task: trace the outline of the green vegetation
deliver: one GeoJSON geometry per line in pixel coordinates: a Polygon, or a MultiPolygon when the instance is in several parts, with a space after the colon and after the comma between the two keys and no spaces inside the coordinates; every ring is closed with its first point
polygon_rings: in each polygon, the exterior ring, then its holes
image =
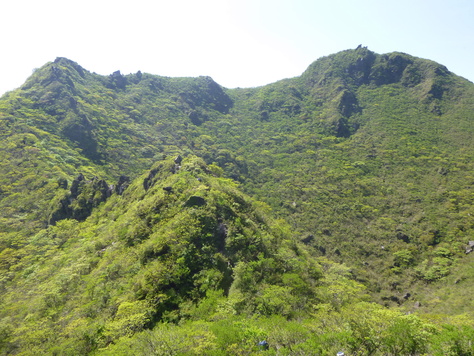
{"type": "Polygon", "coordinates": [[[136,179],[122,195],[114,194],[83,223],[72,219],[64,219],[32,236],[24,248],[17,251],[24,256],[9,267],[9,279],[3,286],[2,314],[8,318],[10,330],[8,347],[11,351],[28,349],[31,355],[60,345],[64,351],[70,347],[80,354],[99,346],[104,347],[119,338],[132,335],[161,321],[176,322],[189,315],[207,317],[217,302],[223,303],[224,314],[260,312],[265,315],[276,313],[288,316],[301,312],[317,301],[316,285],[321,277],[319,265],[307,258],[297,243],[289,238],[285,226],[270,222],[262,213],[252,208],[252,203],[240,193],[232,181],[210,176],[204,163],[200,159],[187,158],[178,169],[173,160],[161,161],[147,174],[136,179]],[[289,301],[286,293],[295,294],[289,301]]]}
{"type": "Polygon", "coordinates": [[[474,274],[470,241],[474,241],[473,194],[474,171],[473,84],[453,74],[439,64],[400,53],[379,55],[360,47],[314,61],[301,76],[257,88],[228,90],[208,78],[168,78],[142,73],[123,75],[118,72],[106,77],[91,73],[69,60],[61,57],[37,70],[20,89],[0,97],[0,354],[105,355],[202,355],[249,355],[264,352],[270,355],[333,355],[342,350],[351,355],[472,355],[474,274]],[[258,342],[267,340],[268,350],[258,342]]]}

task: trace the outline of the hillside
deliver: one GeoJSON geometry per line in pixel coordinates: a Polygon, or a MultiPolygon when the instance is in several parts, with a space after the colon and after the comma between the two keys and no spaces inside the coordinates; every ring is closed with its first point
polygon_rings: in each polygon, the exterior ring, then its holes
{"type": "MultiPolygon", "coordinates": [[[[305,309],[306,303],[316,302],[317,294],[314,288],[321,278],[321,271],[316,263],[304,257],[304,253],[285,231],[285,227],[270,221],[246,197],[239,193],[235,184],[227,179],[213,177],[210,171],[201,160],[190,157],[181,162],[181,157],[159,162],[148,172],[131,183],[122,194],[114,193],[83,222],[72,219],[63,219],[27,239],[25,248],[18,250],[23,256],[6,277],[10,280],[3,284],[1,315],[8,320],[9,337],[8,349],[12,352],[29,350],[27,354],[37,354],[61,344],[58,350],[82,354],[149,327],[160,321],[176,321],[186,316],[205,312],[197,310],[195,304],[207,296],[216,299],[228,296],[228,310],[270,313],[266,308],[281,308],[257,297],[262,291],[283,288],[285,279],[296,278],[303,293],[294,296],[292,302],[285,304],[283,312],[288,315],[305,309]]],[[[78,189],[89,196],[95,182],[84,179],[78,189]]],[[[9,259],[2,259],[4,269],[9,259]]]]}
{"type": "Polygon", "coordinates": [[[430,283],[443,277],[458,258],[465,256],[466,247],[472,235],[470,218],[472,201],[472,133],[471,125],[474,94],[472,84],[454,75],[438,64],[397,53],[380,56],[362,48],[336,54],[315,62],[301,77],[281,82],[259,89],[246,101],[236,101],[235,110],[242,117],[250,117],[256,108],[262,108],[265,118],[258,126],[249,121],[235,148],[252,167],[244,184],[248,192],[266,201],[287,219],[317,253],[328,255],[338,261],[350,262],[359,277],[385,300],[398,299],[409,291],[412,281],[420,280],[430,283]]]}
{"type": "Polygon", "coordinates": [[[120,354],[120,347],[136,348],[174,335],[184,348],[168,352],[198,354],[201,346],[210,354],[223,347],[229,355],[255,351],[255,338],[275,338],[273,346],[292,354],[298,344],[302,354],[319,345],[322,355],[343,347],[354,352],[401,354],[428,349],[443,355],[453,344],[465,349],[473,325],[458,315],[472,316],[473,267],[469,244],[474,239],[473,204],[474,154],[473,130],[474,85],[437,63],[402,53],[378,54],[362,47],[317,59],[301,76],[256,88],[225,89],[209,78],[169,78],[143,73],[98,75],[63,57],[36,70],[22,87],[0,98],[0,194],[1,346],[4,354],[42,353],[81,354],[98,351],[120,354]],[[219,333],[226,328],[232,331],[245,318],[258,315],[264,319],[249,325],[248,333],[231,342],[231,336],[219,333]],[[386,324],[387,336],[370,345],[362,341],[387,314],[395,324],[386,324]],[[398,349],[407,339],[390,339],[401,325],[412,331],[412,351],[398,349]],[[181,333],[195,334],[201,325],[207,331],[192,342],[181,333]],[[286,319],[285,332],[276,333],[276,317],[286,319]],[[357,325],[364,310],[375,318],[357,325]],[[404,312],[416,312],[424,318],[403,319],[404,312]],[[179,323],[183,329],[167,329],[161,322],[179,323]],[[442,331],[460,331],[458,342],[442,331]],[[338,323],[332,342],[325,334],[338,323]],[[293,342],[282,340],[292,334],[293,342]],[[326,327],[315,320],[327,320],[326,327]]]}

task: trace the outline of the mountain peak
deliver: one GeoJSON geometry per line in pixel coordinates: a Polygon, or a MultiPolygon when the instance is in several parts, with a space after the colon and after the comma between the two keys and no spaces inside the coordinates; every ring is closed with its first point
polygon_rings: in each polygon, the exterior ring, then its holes
{"type": "Polygon", "coordinates": [[[384,54],[377,54],[364,47],[360,46],[355,49],[345,50],[319,59],[312,63],[303,74],[302,78],[313,85],[323,85],[334,80],[340,80],[343,84],[356,87],[365,84],[385,85],[399,82],[403,85],[408,87],[417,85],[426,80],[435,76],[444,76],[451,74],[446,67],[431,61],[419,58],[400,52],[395,52],[384,54]]]}
{"type": "Polygon", "coordinates": [[[54,83],[55,88],[59,85],[65,85],[71,88],[75,87],[75,83],[83,83],[86,76],[91,74],[74,61],[73,61],[63,57],[57,57],[53,62],[49,62],[38,69],[28,78],[24,85],[19,88],[23,90],[28,90],[35,87],[37,89],[44,88],[50,86],[54,83]]]}

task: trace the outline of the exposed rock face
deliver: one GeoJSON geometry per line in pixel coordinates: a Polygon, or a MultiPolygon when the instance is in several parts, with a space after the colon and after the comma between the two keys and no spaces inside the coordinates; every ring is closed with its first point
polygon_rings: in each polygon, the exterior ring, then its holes
{"type": "Polygon", "coordinates": [[[119,180],[117,184],[114,189],[115,193],[119,194],[117,195],[122,195],[126,188],[129,186],[130,182],[130,178],[126,176],[123,175],[119,177],[119,180]]]}
{"type": "Polygon", "coordinates": [[[174,174],[176,174],[179,170],[181,167],[181,163],[183,159],[181,155],[178,155],[174,160],[175,165],[171,168],[171,172],[174,174]]]}
{"type": "MultiPolygon", "coordinates": [[[[413,63],[412,59],[405,55],[400,53],[393,53],[389,54],[380,56],[379,60],[373,68],[370,77],[370,81],[375,83],[377,85],[392,84],[401,81],[404,73],[408,66],[413,63]]],[[[419,84],[417,83],[411,83],[414,84],[419,84]]]]}
{"type": "Polygon", "coordinates": [[[145,178],[143,182],[143,186],[145,190],[146,191],[153,186],[154,182],[154,178],[156,175],[158,171],[158,169],[152,169],[149,174],[147,178],[145,178]]]}
{"type": "Polygon", "coordinates": [[[128,83],[126,77],[122,75],[120,71],[116,71],[108,77],[109,80],[108,87],[112,89],[125,89],[128,83]]]}
{"type": "Polygon", "coordinates": [[[473,252],[474,248],[474,241],[469,241],[467,246],[465,248],[465,253],[468,254],[472,252],[473,252]]]}
{"type": "Polygon", "coordinates": [[[95,177],[88,181],[81,172],[73,181],[70,189],[64,198],[60,199],[57,207],[50,215],[48,223],[53,226],[58,221],[69,218],[75,219],[79,221],[85,220],[92,212],[93,208],[97,207],[100,203],[104,202],[114,193],[121,195],[129,185],[130,179],[125,176],[121,176],[116,186],[108,185],[106,181],[95,177]]]}
{"type": "Polygon", "coordinates": [[[365,84],[369,81],[369,77],[374,63],[376,59],[376,55],[365,47],[360,47],[355,50],[359,55],[356,61],[349,65],[347,69],[347,73],[351,76],[354,81],[356,85],[360,85],[365,84]]]}
{"type": "Polygon", "coordinates": [[[81,173],[73,180],[70,190],[71,197],[74,199],[75,197],[76,199],[79,194],[79,186],[81,182],[85,179],[83,174],[81,173]]]}

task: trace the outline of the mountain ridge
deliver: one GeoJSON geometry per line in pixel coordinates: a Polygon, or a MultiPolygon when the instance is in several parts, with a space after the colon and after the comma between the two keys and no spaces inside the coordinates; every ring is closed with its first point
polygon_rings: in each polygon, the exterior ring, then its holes
{"type": "MultiPolygon", "coordinates": [[[[211,323],[230,316],[221,310],[241,315],[279,315],[291,319],[306,313],[344,319],[354,336],[357,324],[337,313],[369,300],[393,311],[393,320],[401,320],[399,312],[445,312],[444,320],[463,313],[472,315],[465,296],[474,289],[470,268],[472,259],[466,248],[474,233],[472,184],[474,175],[474,132],[472,125],[474,86],[439,64],[397,52],[380,55],[361,47],[324,57],[312,63],[301,76],[254,88],[225,89],[208,77],[190,78],[167,78],[140,72],[124,75],[117,71],[106,77],[89,72],[73,61],[60,57],[37,70],[20,89],[0,97],[0,230],[1,292],[9,301],[2,304],[2,318],[14,318],[11,313],[29,300],[15,301],[15,291],[29,286],[37,310],[17,320],[6,341],[7,350],[24,349],[28,342],[40,351],[42,342],[24,332],[47,322],[49,333],[63,322],[76,331],[93,335],[93,345],[78,337],[85,353],[124,342],[123,338],[150,328],[160,330],[160,321],[184,322],[200,315],[211,323]],[[123,260],[128,272],[100,264],[103,255],[123,260]],[[103,278],[119,287],[107,297],[95,284],[103,278]],[[79,266],[71,255],[74,247],[83,252],[88,266],[79,266]],[[42,252],[62,268],[56,274],[50,271],[42,252]],[[225,243],[231,243],[234,257],[222,255],[225,243]],[[246,208],[251,205],[266,212],[259,218],[246,208]],[[133,273],[146,279],[140,286],[134,285],[133,273]],[[460,297],[452,296],[450,283],[455,283],[460,297]],[[43,275],[37,287],[29,276],[43,275]],[[78,287],[88,283],[90,296],[78,287]],[[213,263],[217,269],[199,270],[213,263]],[[85,299],[86,310],[75,301],[85,299]],[[203,238],[216,242],[207,246],[203,238]],[[41,294],[53,285],[52,293],[41,294]],[[111,243],[120,240],[120,249],[111,243]],[[242,198],[240,190],[252,198],[242,198]],[[124,285],[133,284],[132,293],[124,285]]],[[[357,344],[352,351],[369,352],[370,345],[357,344]]],[[[364,307],[378,315],[377,308],[363,303],[364,307]]]]}

